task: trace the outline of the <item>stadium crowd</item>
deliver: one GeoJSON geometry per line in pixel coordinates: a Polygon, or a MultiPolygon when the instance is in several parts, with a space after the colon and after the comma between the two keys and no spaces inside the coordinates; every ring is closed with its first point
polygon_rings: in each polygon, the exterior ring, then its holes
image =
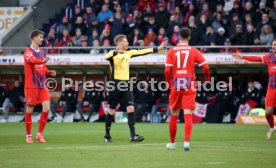
{"type": "MultiPolygon", "coordinates": [[[[192,30],[191,35],[190,45],[195,46],[218,46],[241,45],[270,45],[276,33],[276,0],[214,0],[112,0],[91,0],[86,4],[84,9],[77,5],[75,7],[71,18],[64,16],[60,22],[52,25],[46,37],[45,45],[48,47],[63,47],[70,46],[83,47],[114,46],[113,38],[118,34],[127,34],[131,46],[155,46],[160,44],[164,38],[168,38],[171,45],[177,44],[179,37],[179,30],[183,27],[188,27],[192,30]]],[[[52,48],[47,51],[52,54],[59,53],[88,53],[95,54],[108,52],[107,48],[99,50],[95,49],[91,50],[87,49],[69,50],[65,49],[59,50],[52,48]]],[[[202,48],[201,52],[225,52],[225,49],[211,49],[209,50],[202,48]]],[[[260,51],[265,50],[262,48],[245,49],[244,51],[260,51]]]]}

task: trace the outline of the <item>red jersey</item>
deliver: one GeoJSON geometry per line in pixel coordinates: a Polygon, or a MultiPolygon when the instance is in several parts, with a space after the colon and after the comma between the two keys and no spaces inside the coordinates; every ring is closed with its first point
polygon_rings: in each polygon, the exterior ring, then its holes
{"type": "MultiPolygon", "coordinates": [[[[187,89],[191,88],[191,82],[196,80],[195,79],[195,66],[197,63],[200,67],[201,66],[207,63],[205,59],[199,50],[188,45],[182,44],[180,44],[170,49],[167,54],[166,62],[165,66],[168,67],[172,67],[172,70],[170,75],[169,76],[170,79],[168,79],[168,75],[166,75],[166,79],[167,81],[170,85],[170,87],[172,87],[180,89],[187,89]]],[[[208,78],[210,77],[205,77],[208,78]]]]}
{"type": "Polygon", "coordinates": [[[272,89],[276,89],[276,53],[270,53],[265,55],[260,57],[261,56],[243,56],[243,59],[250,61],[257,62],[262,62],[268,65],[269,80],[268,87],[272,89]]]}
{"type": "Polygon", "coordinates": [[[46,56],[45,52],[39,49],[40,50],[36,51],[31,47],[29,47],[25,49],[24,54],[24,62],[25,82],[25,89],[34,88],[40,89],[45,88],[46,74],[48,74],[48,70],[45,63],[44,64],[44,59],[46,56]]]}

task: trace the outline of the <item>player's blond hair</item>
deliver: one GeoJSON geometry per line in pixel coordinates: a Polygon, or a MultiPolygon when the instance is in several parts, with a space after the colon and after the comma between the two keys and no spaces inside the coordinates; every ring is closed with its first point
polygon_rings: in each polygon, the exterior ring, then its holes
{"type": "Polygon", "coordinates": [[[114,40],[114,44],[117,45],[118,43],[119,42],[125,38],[127,39],[127,36],[123,34],[119,34],[115,36],[114,40]]]}

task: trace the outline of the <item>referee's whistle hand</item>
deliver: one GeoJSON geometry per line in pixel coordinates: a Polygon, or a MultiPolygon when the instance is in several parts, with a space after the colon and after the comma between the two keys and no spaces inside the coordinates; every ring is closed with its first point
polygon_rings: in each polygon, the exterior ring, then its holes
{"type": "Polygon", "coordinates": [[[166,47],[168,43],[168,41],[166,40],[162,42],[160,46],[158,46],[158,50],[160,50],[164,49],[165,45],[166,47]]]}

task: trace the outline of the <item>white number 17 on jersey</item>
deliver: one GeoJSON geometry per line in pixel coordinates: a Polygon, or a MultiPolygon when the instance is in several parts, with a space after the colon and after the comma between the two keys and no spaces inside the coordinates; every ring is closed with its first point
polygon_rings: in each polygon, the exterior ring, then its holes
{"type": "Polygon", "coordinates": [[[184,54],[185,54],[184,62],[182,68],[186,68],[187,63],[189,55],[189,52],[191,51],[187,50],[181,50],[183,51],[179,51],[174,54],[177,56],[177,67],[180,68],[181,68],[181,64],[180,66],[181,62],[180,64],[181,59],[181,55],[184,54]]]}

